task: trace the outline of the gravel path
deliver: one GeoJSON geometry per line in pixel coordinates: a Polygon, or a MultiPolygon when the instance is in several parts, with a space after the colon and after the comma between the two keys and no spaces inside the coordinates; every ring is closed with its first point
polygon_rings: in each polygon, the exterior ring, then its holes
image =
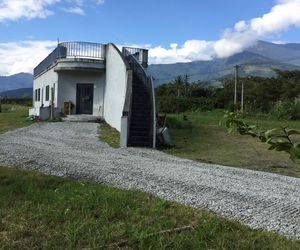
{"type": "Polygon", "coordinates": [[[241,222],[254,228],[260,228],[274,231],[289,236],[300,238],[300,179],[273,174],[196,162],[175,157],[153,150],[131,148],[125,149],[112,149],[106,144],[98,140],[97,134],[98,124],[88,123],[69,123],[54,123],[38,124],[0,135],[0,162],[9,165],[18,165],[59,176],[64,176],[79,179],[87,179],[102,183],[107,183],[118,187],[142,190],[164,198],[197,207],[209,209],[225,217],[237,219],[241,222]]]}

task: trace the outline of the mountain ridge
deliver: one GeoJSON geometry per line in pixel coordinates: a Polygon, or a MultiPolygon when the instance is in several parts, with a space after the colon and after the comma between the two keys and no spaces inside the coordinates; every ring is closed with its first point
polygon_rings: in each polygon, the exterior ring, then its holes
{"type": "Polygon", "coordinates": [[[33,82],[33,78],[32,74],[28,73],[21,72],[21,73],[16,74],[9,76],[0,76],[0,93],[6,91],[23,88],[32,88],[33,82]]]}
{"type": "Polygon", "coordinates": [[[258,40],[256,44],[240,53],[234,55],[223,59],[216,59],[209,61],[195,61],[186,63],[164,64],[160,64],[150,65],[148,71],[155,78],[155,86],[172,80],[179,75],[188,75],[191,81],[208,81],[217,80],[227,76],[233,76],[234,72],[233,67],[237,64],[241,65],[240,72],[241,76],[247,76],[249,75],[267,77],[272,77],[277,74],[272,69],[293,70],[300,69],[300,44],[295,43],[287,44],[276,44],[258,40]]]}

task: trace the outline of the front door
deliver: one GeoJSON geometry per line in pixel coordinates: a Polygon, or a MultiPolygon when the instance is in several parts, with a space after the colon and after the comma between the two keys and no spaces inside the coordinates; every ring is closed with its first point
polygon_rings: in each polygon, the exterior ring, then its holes
{"type": "Polygon", "coordinates": [[[76,113],[79,114],[93,114],[93,99],[94,85],[92,84],[77,84],[77,89],[76,108],[76,113]]]}

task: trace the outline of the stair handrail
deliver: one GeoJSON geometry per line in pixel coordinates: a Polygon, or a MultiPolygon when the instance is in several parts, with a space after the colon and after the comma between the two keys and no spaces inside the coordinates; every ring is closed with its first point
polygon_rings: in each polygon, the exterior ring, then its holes
{"type": "Polygon", "coordinates": [[[152,76],[148,76],[150,81],[152,93],[152,106],[153,106],[152,108],[153,122],[152,126],[153,134],[152,147],[155,148],[156,146],[156,131],[157,127],[156,122],[156,106],[155,91],[153,78],[152,76]]]}
{"type": "Polygon", "coordinates": [[[133,71],[137,74],[140,79],[146,86],[151,94],[152,110],[152,147],[155,148],[156,146],[156,108],[154,84],[152,77],[148,75],[148,74],[144,68],[139,62],[135,56],[129,53],[125,53],[126,56],[133,71]]]}

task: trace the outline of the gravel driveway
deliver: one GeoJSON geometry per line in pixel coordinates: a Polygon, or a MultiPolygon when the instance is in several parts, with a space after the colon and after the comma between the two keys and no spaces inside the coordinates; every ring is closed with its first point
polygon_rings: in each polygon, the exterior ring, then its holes
{"type": "Polygon", "coordinates": [[[66,123],[53,123],[37,124],[0,135],[0,163],[11,165],[19,165],[55,175],[70,177],[78,179],[86,179],[119,187],[133,189],[137,189],[149,192],[160,197],[197,207],[208,209],[226,217],[237,219],[241,222],[254,228],[260,228],[274,231],[289,236],[300,238],[300,179],[273,174],[196,162],[175,157],[154,150],[133,148],[123,149],[112,149],[105,143],[98,140],[98,124],[90,123],[66,123]]]}

